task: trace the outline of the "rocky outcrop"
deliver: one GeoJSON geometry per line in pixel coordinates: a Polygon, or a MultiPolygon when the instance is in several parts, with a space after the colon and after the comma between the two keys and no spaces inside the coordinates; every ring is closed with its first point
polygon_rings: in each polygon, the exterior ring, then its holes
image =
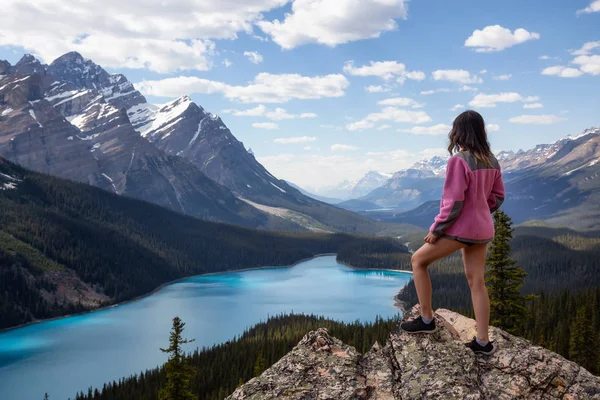
{"type": "MultiPolygon", "coordinates": [[[[477,356],[463,345],[475,335],[475,321],[454,312],[442,309],[437,311],[436,320],[440,329],[433,335],[418,334],[410,335],[398,330],[392,333],[383,347],[376,343],[366,355],[361,355],[353,348],[330,336],[325,329],[309,332],[294,349],[260,376],[251,380],[237,389],[227,400],[260,399],[374,399],[381,400],[404,399],[582,399],[600,399],[600,379],[576,364],[558,355],[495,327],[490,328],[491,337],[500,347],[493,356],[477,356]]],[[[404,317],[411,318],[417,312],[416,307],[404,317]]]]}

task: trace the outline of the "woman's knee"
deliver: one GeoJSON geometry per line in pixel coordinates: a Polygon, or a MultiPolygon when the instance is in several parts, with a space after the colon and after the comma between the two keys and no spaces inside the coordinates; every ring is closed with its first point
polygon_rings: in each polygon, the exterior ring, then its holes
{"type": "Polygon", "coordinates": [[[467,273],[466,275],[469,286],[471,289],[475,289],[485,287],[485,281],[484,277],[478,274],[473,274],[467,273]]]}
{"type": "Polygon", "coordinates": [[[425,261],[421,255],[417,253],[412,254],[411,261],[413,270],[418,269],[424,269],[428,267],[426,260],[425,261]]]}

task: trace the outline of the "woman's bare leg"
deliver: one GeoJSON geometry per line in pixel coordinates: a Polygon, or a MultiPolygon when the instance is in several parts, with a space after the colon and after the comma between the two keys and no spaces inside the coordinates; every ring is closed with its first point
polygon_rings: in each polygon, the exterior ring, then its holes
{"type": "Polygon", "coordinates": [[[430,277],[428,271],[428,266],[432,263],[457,251],[465,245],[453,240],[441,237],[433,244],[426,243],[413,254],[412,258],[413,278],[421,309],[422,316],[428,319],[433,318],[432,297],[432,289],[430,277]]]}
{"type": "Polygon", "coordinates": [[[477,330],[477,338],[483,342],[489,342],[488,330],[490,315],[490,305],[488,293],[485,284],[485,265],[487,244],[478,244],[468,247],[462,249],[464,267],[467,279],[471,290],[472,300],[476,320],[477,330]]]}

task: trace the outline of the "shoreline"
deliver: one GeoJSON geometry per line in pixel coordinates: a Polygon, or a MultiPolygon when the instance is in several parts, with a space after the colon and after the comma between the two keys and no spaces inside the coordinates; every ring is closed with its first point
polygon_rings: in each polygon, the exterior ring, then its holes
{"type": "MultiPolygon", "coordinates": [[[[231,269],[222,271],[206,273],[184,277],[164,283],[147,293],[128,300],[77,313],[64,315],[50,318],[32,321],[12,327],[0,329],[0,334],[32,325],[47,322],[59,320],[66,318],[84,315],[107,310],[116,307],[126,305],[133,302],[141,300],[154,294],[166,287],[175,283],[196,277],[219,274],[237,272],[241,272],[255,270],[291,268],[300,264],[317,258],[329,256],[337,256],[337,253],[321,253],[313,256],[299,260],[291,264],[278,266],[265,266],[237,269],[231,269]]],[[[407,273],[412,275],[412,271],[407,271],[387,269],[379,269],[361,268],[350,265],[340,261],[336,257],[336,262],[350,268],[357,270],[372,270],[407,273]]],[[[395,301],[394,305],[402,311],[402,308],[397,306],[395,301]]],[[[396,295],[393,299],[396,300],[396,295]]]]}

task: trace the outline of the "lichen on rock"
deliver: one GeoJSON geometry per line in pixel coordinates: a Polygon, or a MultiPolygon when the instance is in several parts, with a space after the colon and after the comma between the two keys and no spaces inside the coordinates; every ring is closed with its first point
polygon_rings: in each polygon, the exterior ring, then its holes
{"type": "MultiPolygon", "coordinates": [[[[550,351],[494,327],[490,328],[490,338],[498,343],[498,351],[492,356],[476,355],[463,345],[475,335],[475,321],[452,311],[441,309],[436,311],[437,332],[431,335],[421,334],[410,335],[398,329],[390,334],[385,347],[375,343],[371,350],[363,355],[328,334],[326,328],[309,332],[294,349],[261,375],[241,386],[226,400],[307,399],[368,399],[377,400],[412,399],[600,399],[600,379],[579,366],[550,351]]],[[[405,315],[404,319],[412,318],[419,310],[415,307],[405,315]]]]}

